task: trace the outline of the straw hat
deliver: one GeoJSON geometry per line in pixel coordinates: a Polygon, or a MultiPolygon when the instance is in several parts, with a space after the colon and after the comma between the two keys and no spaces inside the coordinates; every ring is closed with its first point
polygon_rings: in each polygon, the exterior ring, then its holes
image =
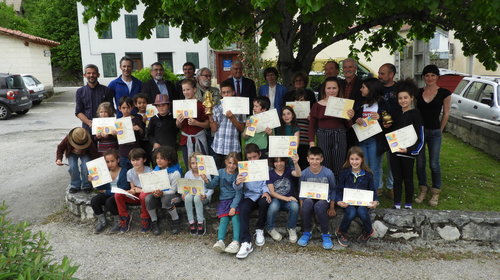
{"type": "Polygon", "coordinates": [[[154,105],[166,104],[170,104],[171,103],[168,95],[166,94],[158,94],[157,96],[156,94],[154,105]]]}
{"type": "Polygon", "coordinates": [[[76,127],[71,130],[68,135],[68,140],[71,146],[77,149],[83,150],[84,149],[88,148],[91,144],[92,143],[91,138],[89,134],[86,129],[80,127],[76,127]]]}

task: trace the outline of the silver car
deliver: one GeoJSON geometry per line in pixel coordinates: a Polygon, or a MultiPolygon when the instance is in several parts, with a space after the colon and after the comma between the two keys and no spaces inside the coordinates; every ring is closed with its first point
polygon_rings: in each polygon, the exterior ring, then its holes
{"type": "Polygon", "coordinates": [[[451,108],[462,113],[473,115],[477,117],[489,120],[500,121],[500,78],[490,77],[476,77],[464,77],[453,92],[451,108]]]}

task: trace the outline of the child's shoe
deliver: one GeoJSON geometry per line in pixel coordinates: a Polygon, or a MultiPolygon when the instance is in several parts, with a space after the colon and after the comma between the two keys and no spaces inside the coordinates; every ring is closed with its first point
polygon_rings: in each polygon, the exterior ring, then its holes
{"type": "Polygon", "coordinates": [[[93,189],[91,188],[84,188],[83,191],[85,194],[89,194],[92,193],[93,189]]]}
{"type": "Polygon", "coordinates": [[[282,235],[275,229],[273,227],[273,229],[269,231],[268,229],[268,234],[274,239],[272,240],[279,241],[282,239],[282,235]]]}
{"type": "Polygon", "coordinates": [[[364,243],[366,243],[374,234],[374,232],[373,227],[370,233],[366,233],[364,232],[358,237],[358,241],[364,243]]]}
{"type": "Polygon", "coordinates": [[[97,215],[97,221],[95,227],[94,234],[98,234],[104,231],[104,230],[106,226],[106,219],[104,215],[105,214],[99,214],[101,215],[97,215]]]}
{"type": "Polygon", "coordinates": [[[157,236],[161,234],[161,231],[159,227],[158,221],[153,221],[151,224],[151,229],[154,235],[157,236]]]}
{"type": "Polygon", "coordinates": [[[196,225],[193,221],[193,223],[189,223],[189,231],[191,234],[192,235],[198,234],[197,233],[196,225]]]}
{"type": "Polygon", "coordinates": [[[130,227],[131,220],[131,216],[126,216],[128,217],[122,216],[120,218],[120,233],[124,233],[128,231],[129,231],[130,227]]]}
{"type": "Polygon", "coordinates": [[[297,233],[295,228],[289,228],[291,229],[286,229],[288,230],[289,240],[292,243],[296,243],[297,241],[297,233]]]}
{"type": "Polygon", "coordinates": [[[344,247],[348,247],[350,244],[350,243],[346,235],[343,233],[339,231],[337,231],[336,236],[337,236],[337,240],[340,246],[344,247]]]}
{"type": "Polygon", "coordinates": [[[246,258],[252,251],[253,253],[253,248],[251,243],[249,242],[243,242],[237,254],[236,255],[237,258],[242,259],[246,258]]]}
{"type": "Polygon", "coordinates": [[[412,207],[412,204],[411,203],[409,204],[405,204],[404,209],[410,209],[411,211],[412,207]]]}
{"type": "Polygon", "coordinates": [[[401,204],[397,203],[398,204],[394,204],[393,209],[401,209],[401,204]]]}
{"type": "Polygon", "coordinates": [[[205,221],[201,222],[198,222],[197,231],[198,235],[204,235],[206,232],[205,221]]]}
{"type": "Polygon", "coordinates": [[[172,223],[172,231],[171,231],[174,235],[179,233],[180,231],[180,219],[176,219],[178,220],[173,220],[172,223]]]}
{"type": "Polygon", "coordinates": [[[224,251],[227,253],[234,254],[238,253],[240,246],[239,242],[234,240],[226,247],[224,251]]]}
{"type": "Polygon", "coordinates": [[[70,187],[69,192],[69,193],[73,194],[78,192],[81,190],[76,188],[70,187]]]}
{"type": "Polygon", "coordinates": [[[298,245],[303,247],[307,246],[312,236],[311,232],[304,232],[302,236],[300,238],[297,243],[298,245]]]}
{"type": "Polygon", "coordinates": [[[145,218],[141,219],[141,231],[142,233],[146,233],[150,231],[151,229],[151,223],[149,218],[147,219],[143,219],[145,218]]]}
{"type": "Polygon", "coordinates": [[[120,232],[120,218],[117,214],[115,217],[114,215],[114,221],[112,226],[110,230],[109,231],[110,234],[114,234],[120,232]]]}
{"type": "Polygon", "coordinates": [[[322,234],[322,244],[324,249],[329,250],[333,248],[333,243],[331,239],[331,235],[329,234],[322,234]]]}
{"type": "Polygon", "coordinates": [[[265,244],[264,231],[265,230],[260,229],[256,229],[256,233],[255,244],[258,246],[263,246],[265,244]]]}
{"type": "Polygon", "coordinates": [[[223,240],[219,240],[213,245],[213,249],[217,252],[221,253],[224,252],[225,248],[225,244],[224,244],[223,240]]]}

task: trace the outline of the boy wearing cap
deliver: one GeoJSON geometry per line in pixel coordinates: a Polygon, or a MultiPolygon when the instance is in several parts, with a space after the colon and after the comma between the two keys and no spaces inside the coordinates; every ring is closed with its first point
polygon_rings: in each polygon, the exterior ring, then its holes
{"type": "Polygon", "coordinates": [[[171,102],[167,94],[159,94],[155,96],[155,100],[154,104],[158,111],[158,114],[152,117],[149,122],[147,129],[147,133],[148,139],[153,151],[161,146],[169,146],[175,149],[177,148],[177,137],[178,129],[176,125],[176,121],[173,117],[171,110],[171,102]]]}
{"type": "Polygon", "coordinates": [[[87,130],[80,127],[72,129],[64,139],[60,143],[57,147],[56,156],[56,164],[59,166],[65,165],[62,163],[63,155],[68,159],[70,178],[70,186],[69,193],[75,193],[82,190],[86,193],[92,193],[92,186],[88,179],[88,173],[86,165],[87,162],[100,156],[87,130]],[[79,169],[78,162],[80,160],[80,167],[79,169]]]}

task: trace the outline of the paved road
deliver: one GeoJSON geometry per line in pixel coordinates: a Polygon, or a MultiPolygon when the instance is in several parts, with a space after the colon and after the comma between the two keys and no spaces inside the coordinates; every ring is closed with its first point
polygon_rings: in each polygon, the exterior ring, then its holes
{"type": "Polygon", "coordinates": [[[8,204],[11,212],[10,217],[16,220],[23,220],[31,222],[39,222],[55,211],[63,208],[64,196],[64,189],[68,182],[67,168],[55,165],[55,157],[56,147],[72,127],[79,126],[80,122],[74,115],[74,95],[77,88],[56,88],[57,95],[32,108],[26,115],[13,115],[11,119],[0,122],[0,201],[5,200],[8,204]]]}

